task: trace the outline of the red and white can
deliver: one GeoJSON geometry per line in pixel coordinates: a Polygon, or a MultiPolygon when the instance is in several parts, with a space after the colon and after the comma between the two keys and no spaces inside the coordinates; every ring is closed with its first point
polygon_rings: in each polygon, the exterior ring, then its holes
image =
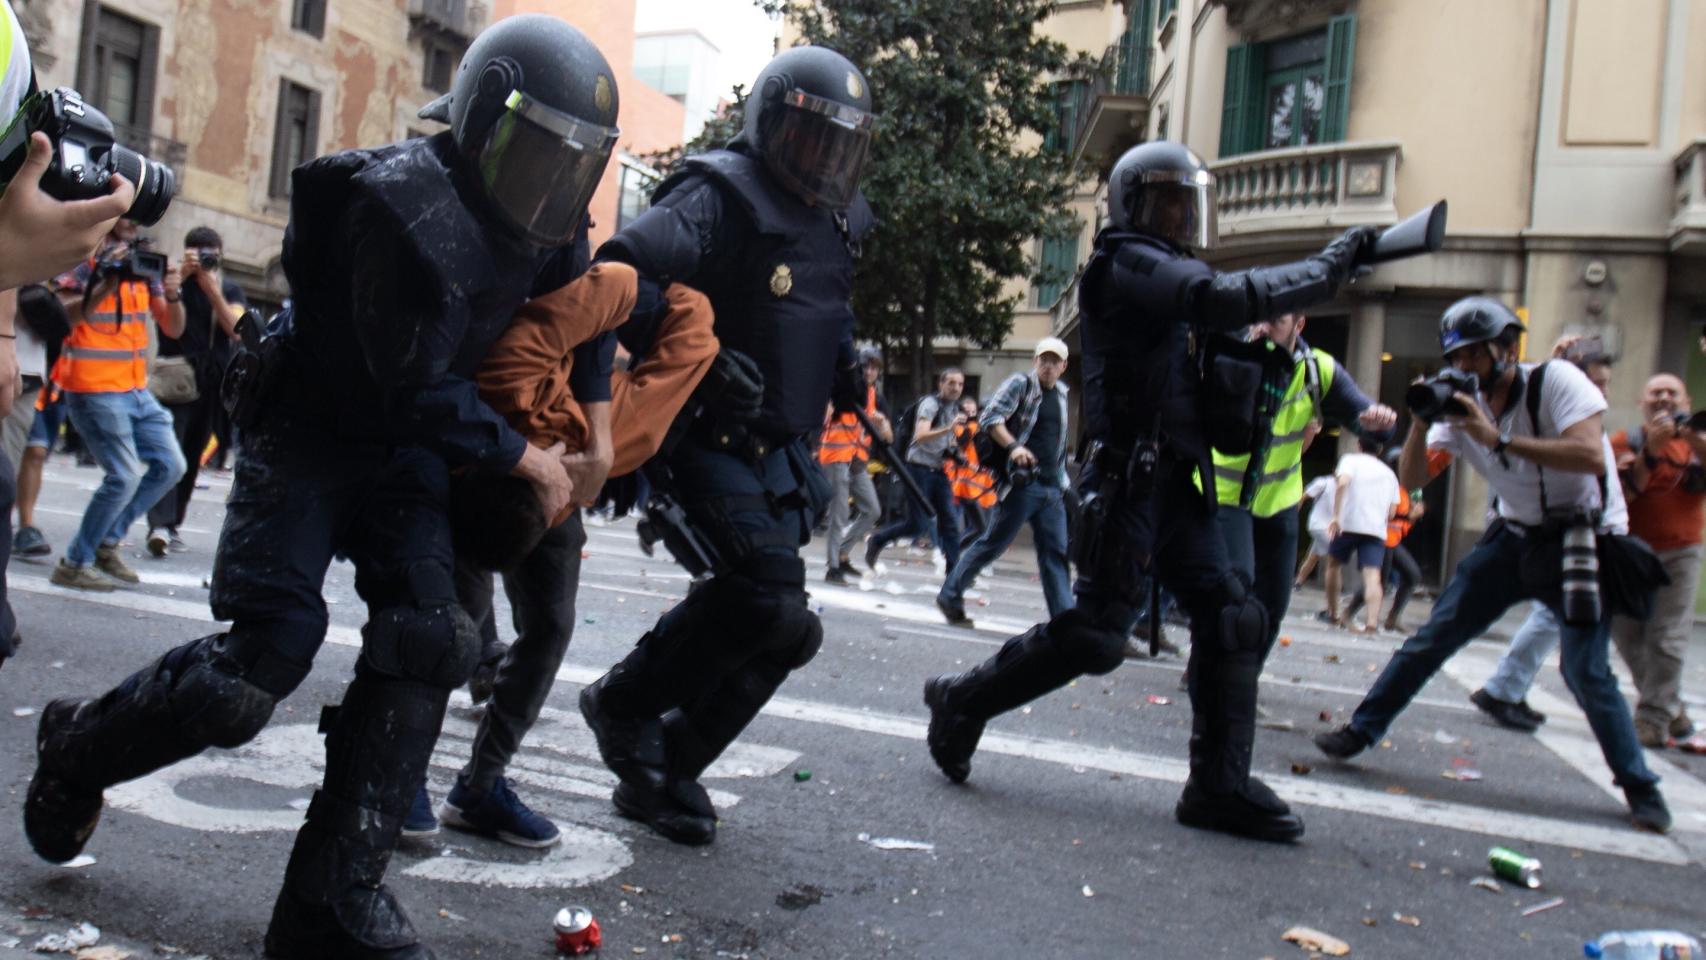
{"type": "Polygon", "coordinates": [[[575,956],[589,953],[598,949],[603,937],[598,923],[588,908],[577,904],[559,910],[554,922],[557,949],[559,953],[575,956]]]}

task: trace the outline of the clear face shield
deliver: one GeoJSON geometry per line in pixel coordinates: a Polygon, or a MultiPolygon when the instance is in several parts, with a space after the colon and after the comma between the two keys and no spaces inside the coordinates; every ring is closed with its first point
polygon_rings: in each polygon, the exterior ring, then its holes
{"type": "Polygon", "coordinates": [[[844,210],[853,200],[869,151],[876,120],[875,114],[794,89],[783,96],[781,118],[766,138],[765,157],[770,170],[786,188],[811,203],[835,210],[844,210]]]}
{"type": "Polygon", "coordinates": [[[533,244],[546,247],[562,246],[572,239],[611,156],[619,133],[617,129],[584,121],[534,100],[521,91],[512,91],[476,158],[478,174],[485,193],[499,215],[533,244]]]}
{"type": "Polygon", "coordinates": [[[1156,171],[1143,173],[1137,209],[1133,211],[1132,222],[1141,231],[1189,250],[1205,250],[1213,247],[1217,240],[1215,190],[1214,176],[1204,169],[1192,173],[1156,171]]]}

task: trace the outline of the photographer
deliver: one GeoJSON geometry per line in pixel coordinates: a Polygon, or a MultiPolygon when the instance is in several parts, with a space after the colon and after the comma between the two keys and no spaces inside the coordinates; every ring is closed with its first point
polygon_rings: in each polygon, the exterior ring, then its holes
{"type": "Polygon", "coordinates": [[[1067,520],[1063,496],[1067,485],[1064,466],[1068,433],[1067,386],[1059,381],[1067,368],[1068,348],[1063,341],[1049,336],[1036,345],[1032,372],[1012,374],[1000,385],[978,422],[997,447],[1008,451],[996,510],[985,531],[950,569],[935,602],[950,624],[969,625],[963,602],[965,589],[983,569],[1003,554],[1026,523],[1031,525],[1042,584],[1051,618],[1073,607],[1067,551],[1067,520]]]}
{"type": "MultiPolygon", "coordinates": [[[[954,430],[965,425],[969,419],[959,411],[958,402],[964,387],[964,374],[956,367],[947,367],[938,374],[937,393],[924,397],[910,408],[915,419],[910,440],[903,455],[907,468],[936,511],[935,525],[937,542],[944,555],[946,567],[951,570],[960,560],[959,531],[952,487],[942,466],[954,441],[954,430]]],[[[865,554],[866,567],[875,575],[877,560],[883,548],[898,538],[919,536],[929,532],[930,518],[909,499],[905,518],[875,530],[868,542],[865,554]]]]}
{"type": "Polygon", "coordinates": [[[1612,636],[1633,677],[1638,693],[1634,724],[1641,745],[1654,749],[1691,737],[1695,729],[1682,704],[1680,688],[1684,657],[1688,647],[1702,556],[1702,535],[1706,522],[1706,441],[1688,412],[1692,404],[1682,381],[1674,375],[1660,373],[1646,383],[1641,404],[1645,424],[1633,431],[1619,431],[1610,438],[1627,489],[1630,532],[1645,541],[1657,554],[1671,580],[1656,591],[1653,616],[1645,622],[1620,616],[1613,620],[1612,636]]]}
{"type": "Polygon", "coordinates": [[[174,489],[167,491],[148,511],[147,549],[156,559],[187,548],[178,534],[198,477],[202,453],[213,433],[220,403],[219,380],[230,358],[238,320],[247,304],[241,289],[222,274],[222,239],[214,229],[203,226],[191,229],[184,239],[185,249],[179,293],[185,319],[181,335],[161,337],[155,380],[150,385],[173,419],[173,429],[187,468],[174,489]],[[167,380],[167,362],[176,367],[167,380]]]}
{"type": "Polygon", "coordinates": [[[96,256],[53,282],[70,317],[71,329],[53,377],[63,390],[68,416],[103,471],[103,480],[92,497],[76,533],[49,579],[56,584],[83,590],[112,591],[116,581],[133,584],[141,580],[119,555],[118,546],[132,522],[177,482],[186,469],[168,414],[147,388],[148,323],[157,323],[163,337],[181,337],[185,325],[178,269],[168,263],[159,276],[145,276],[148,266],[135,222],[121,218],[96,256]]]}
{"type": "Polygon", "coordinates": [[[1487,297],[1469,297],[1449,307],[1441,319],[1440,342],[1449,369],[1432,383],[1416,385],[1408,398],[1414,416],[1400,460],[1400,481],[1409,488],[1421,487],[1454,456],[1484,476],[1497,498],[1497,516],[1482,539],[1457,568],[1427,623],[1398,649],[1345,727],[1315,736],[1316,746],[1332,758],[1347,759],[1375,744],[1441,665],[1516,603],[1531,598],[1544,602],[1561,620],[1562,670],[1625,796],[1637,828],[1667,832],[1672,821],[1653,774],[1646,765],[1626,706],[1608,663],[1610,616],[1598,594],[1572,575],[1566,588],[1565,555],[1580,564],[1584,526],[1590,558],[1605,499],[1605,476],[1613,459],[1601,424],[1607,401],[1575,365],[1554,362],[1538,366],[1517,363],[1517,340],[1525,328],[1506,305],[1487,297]],[[1531,397],[1528,388],[1545,373],[1531,397]]]}

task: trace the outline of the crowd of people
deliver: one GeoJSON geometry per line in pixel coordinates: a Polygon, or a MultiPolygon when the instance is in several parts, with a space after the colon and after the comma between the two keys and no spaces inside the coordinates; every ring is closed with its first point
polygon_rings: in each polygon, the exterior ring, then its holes
{"type": "MultiPolygon", "coordinates": [[[[1189,616],[1190,771],[1174,811],[1183,825],[1267,841],[1299,840],[1304,821],[1252,772],[1258,682],[1298,583],[1325,557],[1328,619],[1342,623],[1340,585],[1355,562],[1365,633],[1378,628],[1388,570],[1414,587],[1414,565],[1396,559],[1427,484],[1453,458],[1488,479],[1491,525],[1345,726],[1314,738],[1326,755],[1347,759],[1376,743],[1441,664],[1518,602],[1536,603],[1509,675],[1473,695],[1495,721],[1534,728],[1524,691],[1551,643],[1639,828],[1668,831],[1671,817],[1642,752],[1692,733],[1678,690],[1706,519],[1706,444],[1675,376],[1648,382],[1641,430],[1607,436],[1592,360],[1519,363],[1520,321],[1502,301],[1470,296],[1441,317],[1441,357],[1460,376],[1423,384],[1393,469],[1382,456],[1399,414],[1366,396],[1333,357],[1302,340],[1308,307],[1329,301],[1378,259],[1430,251],[1377,252],[1378,230],[1354,227],[1298,263],[1219,273],[1196,256],[1213,243],[1214,175],[1188,148],[1162,140],[1132,147],[1108,171],[1108,217],[1080,281],[1081,419],[1075,434],[1066,386],[1070,347],[1050,337],[979,406],[956,367],[937,371],[935,390],[894,414],[882,394],[883,356],[855,348],[850,297],[855,260],[876,219],[858,187],[876,119],[865,74],[835,50],[806,46],[782,52],[756,77],[740,134],[726,148],[692,156],[659,185],[650,208],[593,251],[585,210],[616,145],[617,89],[605,56],[577,29],[545,15],[503,18],[474,39],[448,93],[420,111],[444,132],[315,159],[295,171],[283,262],[293,301],[262,333],[239,324],[243,294],[221,276],[219,236],[192,229],[180,261],[137,272],[127,182],[102,199],[64,204],[37,189],[49,145],[39,134],[0,201],[0,238],[42,235],[0,261],[0,383],[32,375],[34,420],[7,421],[5,457],[36,465],[33,481],[0,462],[19,489],[19,552],[51,553],[31,519],[44,456],[64,415],[105,474],[51,580],[90,591],[139,580],[117,547],[146,512],[150,554],[174,550],[199,461],[223,409],[242,444],[210,586],[214,617],[230,627],[175,647],[101,695],[57,699],[42,709],[23,825],[35,852],[59,864],[80,854],[98,823],[105,789],[202,752],[247,743],[308,675],[329,623],[321,586],[334,556],[348,557],[368,612],[354,678],[325,716],[326,768],[294,843],[264,944],[272,957],[431,958],[383,877],[399,837],[449,826],[532,848],[561,842],[561,830],[519,798],[505,773],[544,705],[573,633],[585,508],[642,509],[641,539],[664,545],[695,583],[579,700],[623,814],[681,845],[713,843],[719,818],[701,777],[824,641],[799,554],[826,513],[826,588],[874,572],[891,542],[932,535],[945,563],[936,603],[948,623],[967,626],[966,590],[1030,526],[1048,616],[969,670],[922,683],[931,759],[955,783],[966,781],[986,724],[1079,678],[1116,669],[1141,614],[1164,588],[1189,616]],[[452,690],[467,683],[487,705],[467,763],[436,808],[425,776],[452,690]],[[1305,486],[1303,452],[1333,423],[1359,438],[1330,481],[1305,486]],[[905,513],[880,528],[871,463],[881,450],[913,488],[905,513]],[[18,336],[21,309],[64,318],[64,336],[39,336],[42,356],[18,336]],[[1633,714],[1621,697],[1606,654],[1614,635],[1641,692],[1633,714]],[[499,574],[517,622],[514,643],[500,644],[492,604],[499,574]],[[1302,503],[1308,497],[1311,560],[1296,569],[1302,503]]],[[[29,87],[7,63],[0,108],[13,109],[29,87]]],[[[4,651],[18,634],[4,604],[4,651]]]]}

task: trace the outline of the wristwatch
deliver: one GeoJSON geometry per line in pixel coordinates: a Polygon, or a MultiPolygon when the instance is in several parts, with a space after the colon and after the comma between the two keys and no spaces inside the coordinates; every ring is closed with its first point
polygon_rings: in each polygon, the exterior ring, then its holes
{"type": "Polygon", "coordinates": [[[1512,442],[1512,438],[1508,428],[1499,433],[1496,444],[1493,447],[1491,452],[1495,455],[1501,455],[1512,442]]]}

